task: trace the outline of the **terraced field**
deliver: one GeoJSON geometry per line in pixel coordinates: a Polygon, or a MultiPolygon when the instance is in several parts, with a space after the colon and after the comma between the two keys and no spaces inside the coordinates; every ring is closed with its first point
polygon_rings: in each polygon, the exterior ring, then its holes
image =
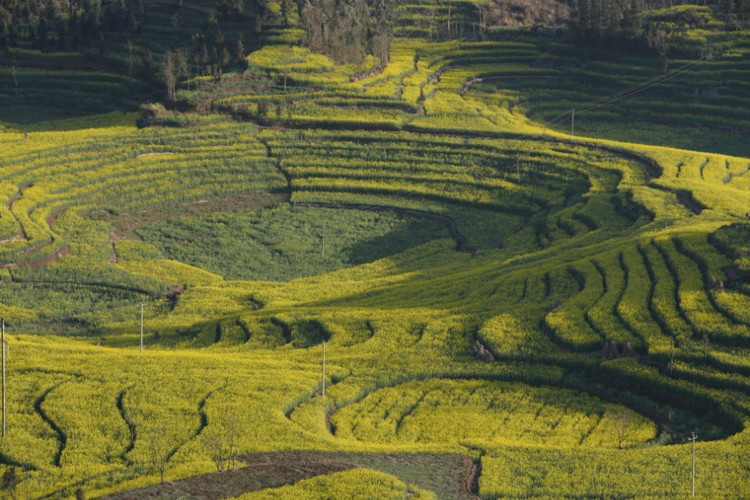
{"type": "MultiPolygon", "coordinates": [[[[182,111],[150,105],[148,126],[136,127],[137,114],[111,113],[29,127],[0,116],[0,309],[7,325],[7,432],[0,442],[0,462],[20,479],[16,490],[27,498],[97,497],[180,480],[238,465],[243,456],[257,471],[308,453],[325,453],[324,475],[274,489],[241,488],[223,496],[247,498],[345,496],[441,498],[681,497],[690,495],[691,433],[697,433],[695,489],[706,498],[746,498],[750,481],[750,168],[750,150],[742,137],[748,133],[748,48],[730,35],[723,53],[654,84],[654,90],[583,111],[573,139],[556,116],[632,86],[658,81],[658,63],[644,56],[605,64],[594,49],[581,58],[567,42],[521,33],[488,33],[489,42],[457,40],[416,23],[429,4],[402,5],[394,32],[424,39],[394,38],[389,65],[378,71],[374,60],[342,67],[301,47],[273,43],[249,55],[249,72],[183,83],[177,95],[182,111]],[[722,85],[691,100],[684,93],[718,78],[722,85]],[[433,467],[454,481],[451,487],[422,473],[433,467]],[[142,303],[144,353],[139,350],[142,303]]],[[[93,95],[130,95],[125,77],[109,90],[93,81],[93,95]]],[[[467,1],[451,4],[457,31],[473,8],[467,1]]],[[[448,23],[443,2],[435,17],[448,23]]]]}

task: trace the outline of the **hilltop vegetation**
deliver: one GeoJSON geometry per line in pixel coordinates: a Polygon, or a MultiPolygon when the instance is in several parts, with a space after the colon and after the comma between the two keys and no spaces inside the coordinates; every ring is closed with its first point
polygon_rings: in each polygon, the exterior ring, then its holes
{"type": "Polygon", "coordinates": [[[596,17],[595,2],[507,1],[343,2],[332,34],[320,20],[328,2],[188,2],[2,2],[3,49],[0,78],[0,312],[7,325],[7,432],[0,442],[3,488],[24,498],[123,495],[180,494],[200,483],[220,495],[245,498],[344,496],[442,498],[681,497],[690,495],[690,435],[698,435],[696,492],[708,498],[747,497],[750,444],[750,50],[746,1],[667,6],[659,2],[602,2],[612,17],[596,17]],[[244,458],[252,466],[224,481],[202,475],[239,466],[244,458]],[[140,353],[140,311],[144,319],[144,353],[140,353]],[[307,464],[295,473],[289,462],[307,464]]]}

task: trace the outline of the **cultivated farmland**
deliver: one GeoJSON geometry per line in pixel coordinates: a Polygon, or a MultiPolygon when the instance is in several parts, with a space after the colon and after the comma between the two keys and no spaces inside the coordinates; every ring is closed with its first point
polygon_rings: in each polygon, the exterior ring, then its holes
{"type": "MultiPolygon", "coordinates": [[[[694,15],[717,30],[672,30],[670,69],[651,54],[635,50],[619,58],[561,35],[507,27],[482,30],[474,26],[475,1],[440,2],[396,5],[388,62],[370,55],[358,62],[338,62],[308,48],[285,2],[270,2],[241,65],[181,75],[172,100],[133,106],[159,94],[142,74],[150,65],[119,72],[108,56],[127,65],[124,33],[107,38],[101,61],[82,67],[93,46],[61,52],[38,50],[24,39],[7,51],[17,59],[0,69],[0,196],[0,312],[6,324],[6,428],[0,446],[4,488],[24,498],[180,496],[209,490],[212,498],[405,498],[681,498],[691,495],[691,437],[697,434],[695,491],[706,499],[750,497],[750,146],[750,54],[746,31],[725,26],[716,9],[696,6],[694,15]],[[76,113],[67,113],[67,99],[83,101],[76,113]],[[40,84],[43,70],[55,75],[48,87],[40,84]]],[[[140,41],[161,55],[212,7],[185,1],[182,21],[159,33],[175,6],[154,1],[140,41]]],[[[254,4],[214,20],[233,38],[257,12],[254,4]]],[[[662,26],[681,18],[685,6],[649,13],[662,26]]]]}

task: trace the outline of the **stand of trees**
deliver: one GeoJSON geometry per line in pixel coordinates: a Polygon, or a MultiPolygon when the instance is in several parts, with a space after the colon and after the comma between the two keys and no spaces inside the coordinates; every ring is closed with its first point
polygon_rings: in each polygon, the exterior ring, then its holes
{"type": "Polygon", "coordinates": [[[0,34],[3,44],[15,46],[23,39],[31,42],[32,47],[43,51],[58,50],[76,50],[82,40],[102,41],[106,32],[139,34],[145,19],[145,11],[144,0],[120,0],[104,3],[100,0],[0,0],[0,34]]]}
{"type": "Polygon", "coordinates": [[[256,18],[245,13],[245,0],[217,0],[216,7],[203,17],[196,16],[194,10],[198,7],[182,0],[170,0],[155,6],[140,0],[0,0],[0,51],[16,47],[36,49],[43,52],[80,51],[89,56],[98,56],[99,62],[112,66],[125,73],[163,84],[169,98],[173,99],[178,79],[200,75],[218,76],[230,66],[244,64],[244,56],[260,43],[260,31],[256,30],[256,18]],[[153,8],[159,8],[162,15],[167,9],[169,21],[164,27],[148,16],[153,8]]]}
{"type": "MultiPolygon", "coordinates": [[[[105,2],[93,0],[0,0],[0,49],[22,46],[40,50],[44,52],[76,50],[93,47],[104,58],[105,53],[113,50],[124,52],[128,67],[128,72],[132,74],[137,63],[141,62],[146,72],[152,72],[153,55],[148,47],[152,43],[153,33],[146,35],[143,30],[148,14],[144,0],[116,0],[105,2]]],[[[164,30],[177,31],[186,44],[182,47],[191,54],[190,62],[196,73],[217,74],[218,69],[245,55],[247,46],[257,45],[259,35],[253,28],[255,24],[253,17],[243,14],[244,0],[222,0],[217,9],[207,15],[202,25],[186,26],[184,0],[176,0],[171,6],[173,10],[170,23],[164,30]],[[221,21],[245,22],[249,28],[230,38],[222,34],[221,21]]]]}
{"type": "MultiPolygon", "coordinates": [[[[700,3],[704,6],[714,7],[714,15],[723,19],[728,30],[737,29],[750,23],[750,0],[706,0],[702,2],[690,0],[568,0],[571,10],[570,23],[573,33],[583,41],[604,46],[620,46],[629,44],[641,50],[651,50],[658,58],[663,72],[668,68],[668,56],[672,50],[669,45],[670,30],[701,26],[707,20],[692,9],[688,8],[683,10],[670,12],[663,20],[660,15],[653,15],[654,10],[677,5],[693,5],[700,3]]],[[[702,47],[699,52],[681,52],[679,57],[705,57],[704,49],[710,51],[710,47],[702,47]]]]}
{"type": "Polygon", "coordinates": [[[717,8],[724,20],[732,27],[750,22],[750,0],[705,0],[701,2],[694,0],[566,0],[571,9],[571,25],[580,36],[584,38],[601,40],[608,39],[627,38],[634,39],[640,37],[643,33],[643,17],[646,11],[684,4],[700,4],[717,8]]]}
{"type": "Polygon", "coordinates": [[[388,60],[391,36],[391,4],[386,0],[373,0],[370,4],[365,0],[305,0],[300,11],[301,22],[307,33],[307,41],[312,50],[326,54],[338,63],[361,62],[369,54],[376,56],[384,63],[388,60]]]}

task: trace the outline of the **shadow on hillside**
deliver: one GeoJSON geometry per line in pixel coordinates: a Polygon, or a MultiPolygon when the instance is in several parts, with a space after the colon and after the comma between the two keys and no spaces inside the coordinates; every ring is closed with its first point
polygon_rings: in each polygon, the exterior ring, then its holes
{"type": "Polygon", "coordinates": [[[409,216],[400,216],[407,222],[384,235],[363,239],[349,246],[342,248],[341,252],[348,263],[353,266],[372,262],[382,258],[393,256],[415,247],[433,240],[450,237],[448,230],[444,225],[437,221],[409,216]]]}
{"type": "Polygon", "coordinates": [[[16,105],[4,106],[0,115],[0,130],[4,129],[9,132],[26,133],[59,131],[59,132],[119,126],[135,126],[139,113],[134,111],[129,111],[124,107],[119,108],[111,107],[85,112],[73,109],[30,105],[16,105]]]}

